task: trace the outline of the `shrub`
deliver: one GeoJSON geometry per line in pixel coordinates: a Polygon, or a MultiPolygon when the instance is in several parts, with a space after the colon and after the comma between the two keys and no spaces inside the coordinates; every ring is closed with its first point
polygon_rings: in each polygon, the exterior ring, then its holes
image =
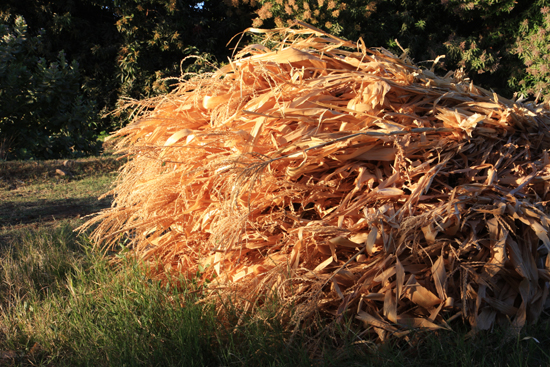
{"type": "Polygon", "coordinates": [[[549,15],[540,13],[541,9],[546,11],[550,6],[550,0],[519,1],[515,0],[287,0],[224,0],[233,6],[254,5],[256,9],[252,26],[259,27],[285,26],[294,19],[305,21],[332,34],[354,41],[361,37],[368,47],[385,47],[400,55],[402,46],[416,63],[436,59],[438,55],[446,55],[436,66],[442,74],[461,67],[475,83],[509,97],[518,90],[531,95],[539,93],[543,97],[547,80],[546,71],[548,47],[549,15]],[[528,64],[527,73],[522,60],[528,64]]]}
{"type": "Polygon", "coordinates": [[[550,10],[550,6],[542,6],[538,14],[524,20],[521,24],[520,33],[517,39],[515,51],[526,65],[526,76],[518,82],[518,86],[521,92],[535,97],[537,101],[541,99],[549,103],[550,99],[550,10]]]}
{"type": "Polygon", "coordinates": [[[34,37],[27,37],[27,25],[23,17],[18,16],[12,24],[0,23],[0,136],[11,144],[4,152],[6,159],[48,159],[83,156],[97,153],[101,147],[94,130],[98,113],[93,103],[87,101],[81,88],[79,68],[77,61],[67,62],[64,52],[59,52],[55,61],[47,60],[41,53],[42,46],[40,33],[34,37]]]}

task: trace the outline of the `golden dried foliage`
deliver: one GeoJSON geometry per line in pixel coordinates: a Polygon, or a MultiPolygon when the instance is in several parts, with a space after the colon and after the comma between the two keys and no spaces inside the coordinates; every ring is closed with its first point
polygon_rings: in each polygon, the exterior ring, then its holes
{"type": "Polygon", "coordinates": [[[120,149],[132,157],[121,172],[114,191],[115,204],[87,224],[97,224],[93,238],[107,246],[115,245],[122,234],[127,234],[134,252],[145,261],[161,260],[167,270],[195,275],[199,269],[207,269],[201,274],[217,292],[238,292],[249,308],[259,296],[276,293],[282,301],[297,304],[300,317],[307,317],[318,309],[339,319],[348,312],[369,326],[364,332],[384,340],[391,334],[404,335],[414,328],[449,329],[448,318],[464,317],[475,331],[491,328],[497,321],[508,320],[516,330],[537,319],[548,303],[550,274],[549,241],[550,137],[548,111],[510,101],[464,80],[460,71],[440,77],[382,49],[374,50],[334,37],[299,21],[297,27],[270,31],[253,29],[272,41],[284,39],[271,49],[259,44],[246,46],[230,63],[213,74],[182,82],[177,90],[165,96],[139,102],[134,122],[116,133],[120,149]]]}

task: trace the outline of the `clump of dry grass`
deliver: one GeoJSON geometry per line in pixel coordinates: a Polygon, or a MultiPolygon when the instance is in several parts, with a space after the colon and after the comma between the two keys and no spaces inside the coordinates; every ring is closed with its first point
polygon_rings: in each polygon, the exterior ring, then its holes
{"type": "Polygon", "coordinates": [[[130,157],[114,187],[115,205],[88,223],[98,223],[94,238],[107,246],[115,244],[121,234],[131,234],[133,251],[145,260],[161,259],[166,269],[196,275],[198,271],[217,291],[238,293],[247,309],[253,307],[258,296],[276,294],[283,301],[299,305],[299,316],[306,317],[318,309],[333,315],[336,320],[349,311],[370,327],[364,331],[383,340],[390,334],[404,335],[414,328],[449,329],[443,316],[467,318],[474,331],[491,328],[498,320],[509,320],[516,330],[535,320],[549,304],[550,256],[548,196],[550,175],[549,112],[509,100],[465,81],[460,71],[440,77],[382,49],[374,50],[335,37],[300,22],[296,27],[272,30],[249,29],[265,35],[266,43],[246,46],[230,63],[213,74],[183,82],[172,94],[136,103],[135,121],[115,134],[121,138],[118,147],[130,157]]]}

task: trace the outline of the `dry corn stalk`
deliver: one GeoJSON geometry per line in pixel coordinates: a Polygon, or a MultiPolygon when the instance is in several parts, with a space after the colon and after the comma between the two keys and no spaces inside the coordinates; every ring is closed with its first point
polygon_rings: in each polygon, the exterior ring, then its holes
{"type": "Polygon", "coordinates": [[[334,37],[301,22],[298,27],[272,30],[249,29],[265,35],[272,48],[259,44],[247,46],[227,65],[213,74],[182,82],[175,91],[163,97],[140,102],[135,122],[115,133],[121,140],[118,147],[132,158],[124,167],[116,184],[114,205],[87,224],[98,223],[94,239],[112,246],[122,233],[130,233],[134,251],[145,260],[160,259],[167,269],[192,275],[204,268],[203,279],[215,279],[215,286],[236,289],[247,300],[276,291],[284,301],[300,304],[304,316],[318,309],[340,316],[350,311],[381,339],[415,328],[449,328],[443,316],[461,316],[470,322],[474,330],[490,329],[499,319],[508,319],[518,329],[535,320],[549,304],[550,256],[548,194],[550,186],[549,115],[544,109],[513,102],[462,79],[460,71],[440,77],[382,49],[374,50],[334,37]]]}

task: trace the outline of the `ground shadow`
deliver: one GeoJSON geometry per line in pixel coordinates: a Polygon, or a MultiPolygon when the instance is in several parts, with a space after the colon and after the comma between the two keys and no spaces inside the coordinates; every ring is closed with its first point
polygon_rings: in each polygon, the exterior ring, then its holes
{"type": "Polygon", "coordinates": [[[54,226],[62,220],[77,219],[97,212],[110,206],[112,202],[112,197],[108,197],[98,201],[96,195],[77,199],[60,199],[56,200],[38,199],[34,201],[26,202],[5,201],[0,203],[0,249],[4,248],[11,243],[15,234],[22,230],[35,230],[39,228],[54,226]]]}
{"type": "Polygon", "coordinates": [[[111,204],[113,198],[109,197],[99,200],[94,195],[89,197],[74,199],[75,198],[54,200],[48,199],[40,199],[33,201],[26,202],[6,201],[0,203],[0,227],[19,225],[70,218],[71,217],[80,217],[97,212],[102,209],[108,208],[111,204]]]}

